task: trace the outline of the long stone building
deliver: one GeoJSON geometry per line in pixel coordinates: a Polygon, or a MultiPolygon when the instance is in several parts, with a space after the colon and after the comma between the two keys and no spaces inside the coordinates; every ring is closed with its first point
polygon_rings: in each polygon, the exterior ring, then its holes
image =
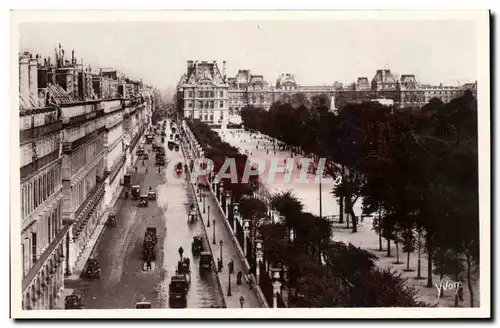
{"type": "Polygon", "coordinates": [[[459,86],[446,86],[440,85],[436,86],[419,84],[413,74],[402,75],[398,77],[388,69],[377,70],[371,81],[366,77],[359,77],[356,82],[345,86],[337,81],[331,85],[322,85],[312,86],[300,85],[296,82],[294,74],[288,73],[281,74],[274,85],[267,82],[261,74],[254,74],[248,69],[242,69],[233,77],[227,78],[229,103],[228,108],[229,114],[237,113],[245,106],[250,105],[267,109],[276,101],[285,101],[298,94],[302,94],[308,98],[317,95],[325,94],[330,97],[332,109],[339,109],[347,103],[380,100],[388,100],[398,108],[423,106],[433,98],[437,98],[445,102],[459,96],[469,88],[475,94],[477,87],[475,82],[459,86]]]}
{"type": "Polygon", "coordinates": [[[19,57],[20,177],[21,208],[22,288],[22,309],[49,309],[53,307],[64,286],[64,277],[72,274],[76,263],[88,245],[89,239],[106,210],[111,207],[113,198],[120,193],[124,175],[131,167],[136,146],[150,122],[152,111],[158,106],[159,96],[156,90],[137,81],[133,81],[113,70],[95,72],[77,63],[73,52],[70,58],[65,58],[64,50],[60,46],[55,51],[55,60],[24,52],[19,57]]]}

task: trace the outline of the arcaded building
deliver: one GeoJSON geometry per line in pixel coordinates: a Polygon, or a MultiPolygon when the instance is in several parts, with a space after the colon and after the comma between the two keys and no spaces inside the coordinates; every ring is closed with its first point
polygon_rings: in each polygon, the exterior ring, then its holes
{"type": "Polygon", "coordinates": [[[26,52],[19,56],[20,83],[19,87],[20,149],[21,250],[22,254],[22,309],[52,309],[64,288],[64,277],[72,275],[77,261],[86,261],[81,255],[89,246],[89,241],[114,197],[120,192],[125,172],[131,169],[131,157],[136,153],[134,149],[150,120],[153,103],[153,90],[137,81],[133,81],[110,72],[95,72],[78,64],[73,53],[66,59],[63,48],[59,47],[55,52],[54,61],[26,52]]]}

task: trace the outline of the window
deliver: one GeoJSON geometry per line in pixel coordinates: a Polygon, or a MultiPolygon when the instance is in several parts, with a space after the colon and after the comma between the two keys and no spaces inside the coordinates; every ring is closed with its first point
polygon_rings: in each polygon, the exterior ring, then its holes
{"type": "Polygon", "coordinates": [[[191,90],[190,89],[189,93],[188,93],[190,98],[194,97],[193,96],[193,91],[191,90]]]}
{"type": "Polygon", "coordinates": [[[224,106],[224,105],[223,101],[220,101],[220,108],[223,108],[224,106]]]}
{"type": "Polygon", "coordinates": [[[210,101],[210,108],[213,109],[214,107],[214,101],[210,101]]]}
{"type": "Polygon", "coordinates": [[[36,263],[37,259],[37,235],[36,233],[32,233],[32,239],[31,237],[32,245],[32,259],[33,263],[36,263]]]}
{"type": "Polygon", "coordinates": [[[220,91],[219,95],[221,99],[222,97],[223,99],[224,93],[223,95],[223,91],[220,91]]]}
{"type": "Polygon", "coordinates": [[[215,92],[213,91],[210,92],[210,97],[213,98],[214,98],[215,94],[215,92]]]}
{"type": "Polygon", "coordinates": [[[25,217],[25,189],[26,188],[22,187],[21,192],[21,211],[22,219],[26,218],[25,217]]]}

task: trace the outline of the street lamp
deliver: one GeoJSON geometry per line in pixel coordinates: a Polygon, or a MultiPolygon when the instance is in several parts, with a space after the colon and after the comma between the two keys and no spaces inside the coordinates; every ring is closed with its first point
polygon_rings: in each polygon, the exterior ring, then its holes
{"type": "Polygon", "coordinates": [[[213,245],[216,245],[215,232],[215,218],[212,223],[213,223],[213,245]]]}
{"type": "Polygon", "coordinates": [[[206,205],[208,206],[208,214],[207,223],[207,227],[210,227],[210,205],[206,205]]]}
{"type": "Polygon", "coordinates": [[[222,238],[219,242],[220,248],[220,255],[221,267],[223,267],[223,262],[222,253],[223,241],[222,238]]]}

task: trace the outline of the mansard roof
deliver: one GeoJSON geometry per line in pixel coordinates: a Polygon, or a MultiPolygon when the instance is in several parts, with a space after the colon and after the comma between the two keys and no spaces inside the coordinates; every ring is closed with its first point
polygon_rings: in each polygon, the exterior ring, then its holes
{"type": "Polygon", "coordinates": [[[235,82],[240,84],[249,83],[251,75],[250,70],[246,69],[241,70],[240,68],[235,78],[235,82]]]}
{"type": "Polygon", "coordinates": [[[373,82],[378,83],[395,83],[398,81],[397,80],[394,76],[389,69],[385,69],[381,70],[377,70],[377,71],[372,81],[373,84],[373,82]]]}
{"type": "Polygon", "coordinates": [[[277,80],[276,85],[278,87],[285,84],[291,84],[296,85],[296,83],[294,75],[290,73],[282,73],[277,80]]]}
{"type": "Polygon", "coordinates": [[[76,102],[74,98],[64,90],[61,86],[57,85],[49,84],[47,87],[50,97],[50,102],[52,102],[56,104],[57,105],[74,103],[76,102]]]}
{"type": "Polygon", "coordinates": [[[216,61],[210,62],[204,61],[199,62],[195,62],[192,69],[188,70],[187,83],[190,84],[194,84],[202,82],[210,82],[216,84],[220,84],[224,83],[224,79],[219,69],[216,61]]]}

